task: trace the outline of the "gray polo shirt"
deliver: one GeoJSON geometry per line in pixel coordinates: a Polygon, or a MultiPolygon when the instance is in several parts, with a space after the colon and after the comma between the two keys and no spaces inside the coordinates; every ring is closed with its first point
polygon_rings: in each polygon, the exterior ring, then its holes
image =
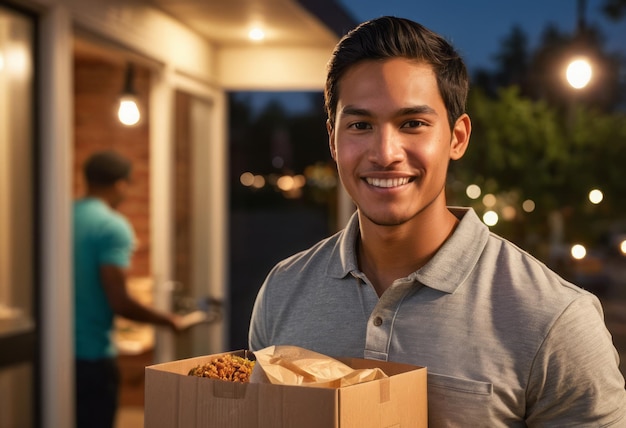
{"type": "Polygon", "coordinates": [[[295,345],[332,356],[346,356],[403,362],[428,367],[429,426],[497,427],[550,426],[626,426],[626,392],[623,378],[618,369],[618,356],[604,323],[601,305],[596,297],[562,279],[537,260],[511,243],[491,233],[472,210],[450,208],[461,221],[453,234],[427,264],[407,277],[399,279],[379,298],[367,278],[358,268],[355,246],[359,232],[358,217],[353,216],[346,229],[304,251],[281,262],[270,272],[257,297],[250,326],[250,349],[257,350],[272,345],[295,345]]]}

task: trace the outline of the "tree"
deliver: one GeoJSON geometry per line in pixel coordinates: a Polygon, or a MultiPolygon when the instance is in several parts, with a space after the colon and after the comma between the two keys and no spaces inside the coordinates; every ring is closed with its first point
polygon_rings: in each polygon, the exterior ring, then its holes
{"type": "Polygon", "coordinates": [[[521,87],[525,87],[527,83],[529,55],[528,50],[528,38],[522,29],[518,26],[514,26],[509,35],[502,40],[501,49],[494,55],[493,59],[495,63],[495,70],[491,72],[486,69],[478,69],[474,76],[474,84],[480,87],[491,96],[495,96],[498,88],[514,85],[521,87]]]}
{"type": "MultiPolygon", "coordinates": [[[[542,34],[540,44],[533,52],[529,52],[527,35],[516,25],[502,41],[501,47],[494,57],[494,70],[478,69],[473,75],[473,86],[481,87],[488,96],[494,96],[499,88],[515,85],[519,87],[521,95],[537,100],[545,100],[552,105],[567,111],[573,103],[581,103],[608,113],[626,105],[626,84],[620,76],[620,69],[626,67],[626,58],[618,52],[608,52],[604,46],[604,36],[598,26],[588,25],[584,18],[584,11],[580,11],[580,15],[577,30],[573,33],[562,32],[553,25],[547,26],[542,34]],[[569,86],[565,78],[565,71],[568,63],[577,57],[586,57],[592,64],[594,75],[589,85],[581,90],[575,90],[569,86]]],[[[619,19],[626,10],[626,0],[605,0],[603,11],[614,19],[619,19]]]]}
{"type": "Polygon", "coordinates": [[[569,117],[564,117],[559,109],[542,100],[536,101],[521,95],[519,88],[512,86],[498,90],[497,97],[489,97],[480,89],[472,90],[467,108],[473,124],[472,140],[466,156],[452,166],[451,177],[463,186],[450,186],[457,191],[451,198],[463,204],[470,203],[480,214],[486,209],[479,200],[471,201],[464,195],[465,185],[478,184],[486,192],[497,196],[496,212],[515,212],[511,220],[499,223],[495,230],[522,246],[529,235],[545,235],[547,220],[552,212],[559,211],[567,214],[568,237],[579,238],[591,243],[597,241],[606,224],[623,216],[626,205],[626,182],[623,178],[623,169],[626,164],[626,120],[622,113],[607,114],[581,106],[575,107],[569,117]],[[593,187],[604,191],[605,199],[601,205],[592,207],[587,198],[587,194],[593,187]],[[533,200],[536,208],[532,213],[525,213],[521,207],[524,200],[533,200]]]}
{"type": "Polygon", "coordinates": [[[616,21],[623,19],[626,15],[626,0],[605,0],[603,4],[602,9],[605,15],[610,18],[616,21]]]}
{"type": "MultiPolygon", "coordinates": [[[[496,56],[494,70],[479,70],[474,76],[468,106],[473,125],[472,143],[465,157],[451,168],[452,196],[462,204],[472,204],[480,214],[487,209],[480,200],[470,201],[465,195],[465,186],[471,183],[479,184],[485,193],[497,195],[497,204],[493,208],[503,216],[510,216],[508,220],[499,222],[493,229],[529,249],[529,236],[545,237],[548,231],[547,222],[553,213],[560,213],[566,220],[568,239],[579,239],[591,245],[618,220],[624,218],[626,186],[622,171],[626,162],[626,117],[620,109],[626,99],[619,71],[625,60],[618,54],[604,51],[601,31],[580,19],[578,30],[573,34],[564,33],[549,25],[543,33],[539,47],[534,52],[528,52],[526,35],[518,28],[514,28],[504,40],[496,56]],[[574,56],[581,54],[591,57],[594,65],[594,79],[586,89],[577,91],[568,86],[564,77],[565,64],[574,56]],[[593,187],[604,191],[604,201],[596,206],[588,201],[587,194],[593,187]],[[532,200],[537,208],[529,214],[520,207],[524,200],[532,200]]],[[[619,20],[626,11],[626,0],[604,0],[604,11],[619,20]]]]}
{"type": "Polygon", "coordinates": [[[621,83],[619,73],[623,60],[619,54],[606,52],[603,46],[603,36],[598,28],[590,27],[584,27],[573,35],[560,32],[557,28],[550,26],[543,32],[541,44],[530,59],[529,66],[528,84],[525,88],[524,94],[534,99],[545,99],[551,104],[567,110],[572,102],[580,102],[606,112],[612,112],[623,100],[623,94],[620,90],[621,83]],[[576,91],[570,87],[565,78],[565,70],[568,63],[575,58],[583,56],[587,58],[593,65],[594,75],[589,85],[583,89],[576,91]]]}

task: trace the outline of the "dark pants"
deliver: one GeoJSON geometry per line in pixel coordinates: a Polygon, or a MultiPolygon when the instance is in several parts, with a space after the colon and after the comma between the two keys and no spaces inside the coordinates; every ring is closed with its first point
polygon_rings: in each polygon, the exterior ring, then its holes
{"type": "Polygon", "coordinates": [[[115,359],[105,359],[101,360],[76,360],[76,428],[113,428],[118,401],[119,379],[119,371],[115,359]]]}

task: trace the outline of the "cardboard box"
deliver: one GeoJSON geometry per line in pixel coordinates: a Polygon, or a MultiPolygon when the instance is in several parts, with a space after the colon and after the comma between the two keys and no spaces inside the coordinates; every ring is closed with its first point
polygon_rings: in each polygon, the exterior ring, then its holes
{"type": "Polygon", "coordinates": [[[246,351],[236,351],[193,358],[149,366],[145,370],[145,401],[144,428],[305,428],[414,428],[427,427],[426,368],[409,365],[371,360],[347,358],[339,360],[356,369],[379,367],[387,374],[387,378],[358,384],[338,389],[253,383],[243,384],[186,375],[190,369],[220,355],[233,354],[244,356],[246,351]]]}

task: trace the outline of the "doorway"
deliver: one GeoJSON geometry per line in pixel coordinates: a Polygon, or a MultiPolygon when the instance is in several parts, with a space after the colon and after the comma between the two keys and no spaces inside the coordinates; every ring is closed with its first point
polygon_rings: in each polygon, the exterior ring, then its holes
{"type": "Polygon", "coordinates": [[[36,247],[36,167],[34,89],[35,85],[34,46],[36,26],[34,17],[0,5],[0,350],[0,426],[34,427],[39,425],[38,416],[38,335],[36,310],[37,306],[36,247]]]}
{"type": "Polygon", "coordinates": [[[210,323],[195,326],[188,331],[180,333],[176,339],[174,358],[179,359],[215,353],[223,351],[224,332],[225,326],[223,317],[225,282],[223,275],[226,252],[220,249],[224,240],[222,189],[224,165],[220,162],[221,150],[213,143],[216,125],[213,101],[178,89],[175,93],[175,125],[173,189],[173,269],[175,278],[172,302],[175,310],[183,313],[198,309],[207,311],[210,323]]]}

